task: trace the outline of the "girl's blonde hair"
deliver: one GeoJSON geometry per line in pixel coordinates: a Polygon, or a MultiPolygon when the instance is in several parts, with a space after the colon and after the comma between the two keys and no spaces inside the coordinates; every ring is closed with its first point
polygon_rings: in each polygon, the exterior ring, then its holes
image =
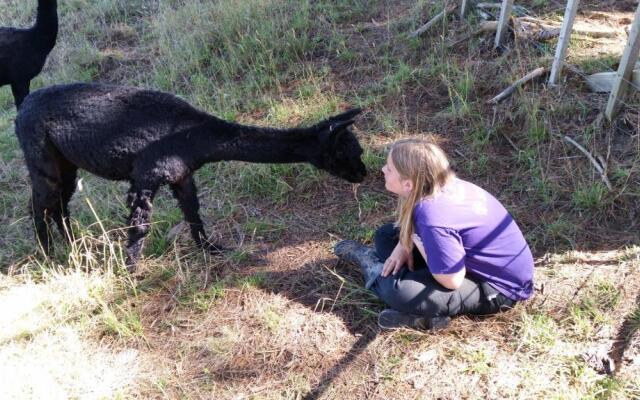
{"type": "Polygon", "coordinates": [[[390,156],[393,163],[402,178],[410,180],[414,186],[411,192],[406,198],[399,198],[397,209],[397,219],[395,225],[400,229],[400,243],[407,249],[413,249],[412,236],[414,232],[413,219],[413,211],[417,202],[422,199],[434,196],[454,175],[447,157],[443,150],[436,144],[424,138],[407,138],[395,142],[391,147],[390,156]]]}

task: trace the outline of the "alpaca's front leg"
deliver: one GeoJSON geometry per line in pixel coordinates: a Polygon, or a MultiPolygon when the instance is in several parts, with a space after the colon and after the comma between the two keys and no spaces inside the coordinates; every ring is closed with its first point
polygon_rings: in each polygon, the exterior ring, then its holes
{"type": "Polygon", "coordinates": [[[144,237],[149,233],[152,213],[152,203],[156,190],[142,189],[144,190],[134,190],[133,188],[129,191],[128,198],[128,204],[131,210],[129,218],[128,239],[126,246],[127,257],[126,262],[127,269],[131,272],[135,272],[136,266],[143,248],[144,237]]]}
{"type": "Polygon", "coordinates": [[[197,246],[204,248],[214,253],[220,253],[222,248],[215,244],[208,242],[203,223],[199,214],[199,203],[197,195],[197,190],[193,178],[189,175],[179,182],[170,185],[173,192],[174,196],[178,201],[181,210],[182,210],[185,220],[189,225],[192,236],[197,246]]]}

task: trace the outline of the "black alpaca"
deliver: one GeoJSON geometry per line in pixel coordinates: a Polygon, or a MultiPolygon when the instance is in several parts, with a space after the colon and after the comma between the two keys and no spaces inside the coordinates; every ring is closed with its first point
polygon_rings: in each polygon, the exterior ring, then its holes
{"type": "Polygon", "coordinates": [[[16,107],[19,108],[24,99],[29,93],[30,81],[40,73],[50,52],[55,45],[58,29],[57,4],[56,0],[38,0],[38,6],[36,24],[31,29],[0,28],[0,86],[10,84],[16,107]]]}
{"type": "Polygon", "coordinates": [[[199,211],[197,191],[192,174],[206,163],[224,160],[237,160],[262,163],[286,163],[307,162],[334,175],[352,182],[362,182],[367,171],[361,160],[362,149],[355,136],[348,128],[360,110],[354,109],[306,128],[276,129],[241,125],[225,121],[198,110],[173,95],[161,92],[109,85],[79,83],[47,87],[32,93],[23,103],[16,120],[16,133],[24,153],[32,184],[31,208],[38,238],[46,252],[51,252],[51,236],[46,224],[53,219],[62,233],[69,215],[68,203],[74,191],[77,169],[81,168],[106,179],[130,181],[127,204],[130,208],[127,250],[127,266],[134,269],[142,248],[144,236],[148,233],[154,196],[161,185],[169,184],[191,229],[191,235],[199,246],[208,245],[215,251],[219,247],[208,244],[199,211]]]}

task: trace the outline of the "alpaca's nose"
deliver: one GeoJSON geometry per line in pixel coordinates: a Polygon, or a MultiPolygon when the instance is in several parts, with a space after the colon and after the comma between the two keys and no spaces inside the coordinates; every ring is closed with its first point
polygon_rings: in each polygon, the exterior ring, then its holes
{"type": "Polygon", "coordinates": [[[366,176],[366,170],[364,171],[360,171],[358,172],[348,180],[352,183],[359,183],[363,181],[366,176]]]}

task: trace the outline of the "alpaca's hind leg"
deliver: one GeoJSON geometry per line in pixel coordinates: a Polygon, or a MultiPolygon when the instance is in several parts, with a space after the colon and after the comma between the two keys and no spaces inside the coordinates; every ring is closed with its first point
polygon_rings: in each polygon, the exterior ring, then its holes
{"type": "Polygon", "coordinates": [[[25,97],[29,94],[30,88],[30,80],[25,82],[16,82],[11,84],[12,93],[14,97],[15,104],[17,109],[19,109],[25,97]]]}
{"type": "Polygon", "coordinates": [[[53,249],[51,232],[49,224],[60,200],[60,187],[58,182],[46,177],[32,177],[32,185],[33,187],[30,207],[36,231],[37,237],[46,255],[50,255],[53,249]]]}
{"type": "Polygon", "coordinates": [[[129,226],[128,231],[128,239],[126,247],[127,258],[126,265],[130,272],[134,272],[137,263],[141,253],[145,236],[149,233],[152,213],[152,202],[158,187],[151,189],[142,189],[132,186],[129,191],[127,203],[131,210],[128,222],[129,226]]]}
{"type": "Polygon", "coordinates": [[[52,252],[53,248],[51,233],[49,227],[49,223],[57,212],[60,206],[60,197],[62,190],[61,167],[61,159],[59,154],[53,147],[40,143],[32,142],[26,155],[25,160],[27,164],[31,180],[32,190],[32,196],[29,206],[34,222],[37,237],[44,251],[48,255],[52,252]]]}
{"type": "Polygon", "coordinates": [[[221,252],[221,247],[208,242],[203,223],[199,214],[199,203],[197,195],[197,190],[192,176],[188,176],[180,182],[172,184],[170,186],[176,199],[178,200],[179,206],[184,215],[185,221],[189,224],[192,237],[197,245],[213,252],[221,252]]]}
{"type": "Polygon", "coordinates": [[[54,210],[52,217],[56,223],[60,233],[69,243],[73,241],[73,233],[69,221],[69,202],[75,190],[76,186],[77,168],[74,166],[69,166],[61,175],[62,182],[61,183],[61,192],[60,201],[56,203],[58,206],[56,210],[54,210]]]}

